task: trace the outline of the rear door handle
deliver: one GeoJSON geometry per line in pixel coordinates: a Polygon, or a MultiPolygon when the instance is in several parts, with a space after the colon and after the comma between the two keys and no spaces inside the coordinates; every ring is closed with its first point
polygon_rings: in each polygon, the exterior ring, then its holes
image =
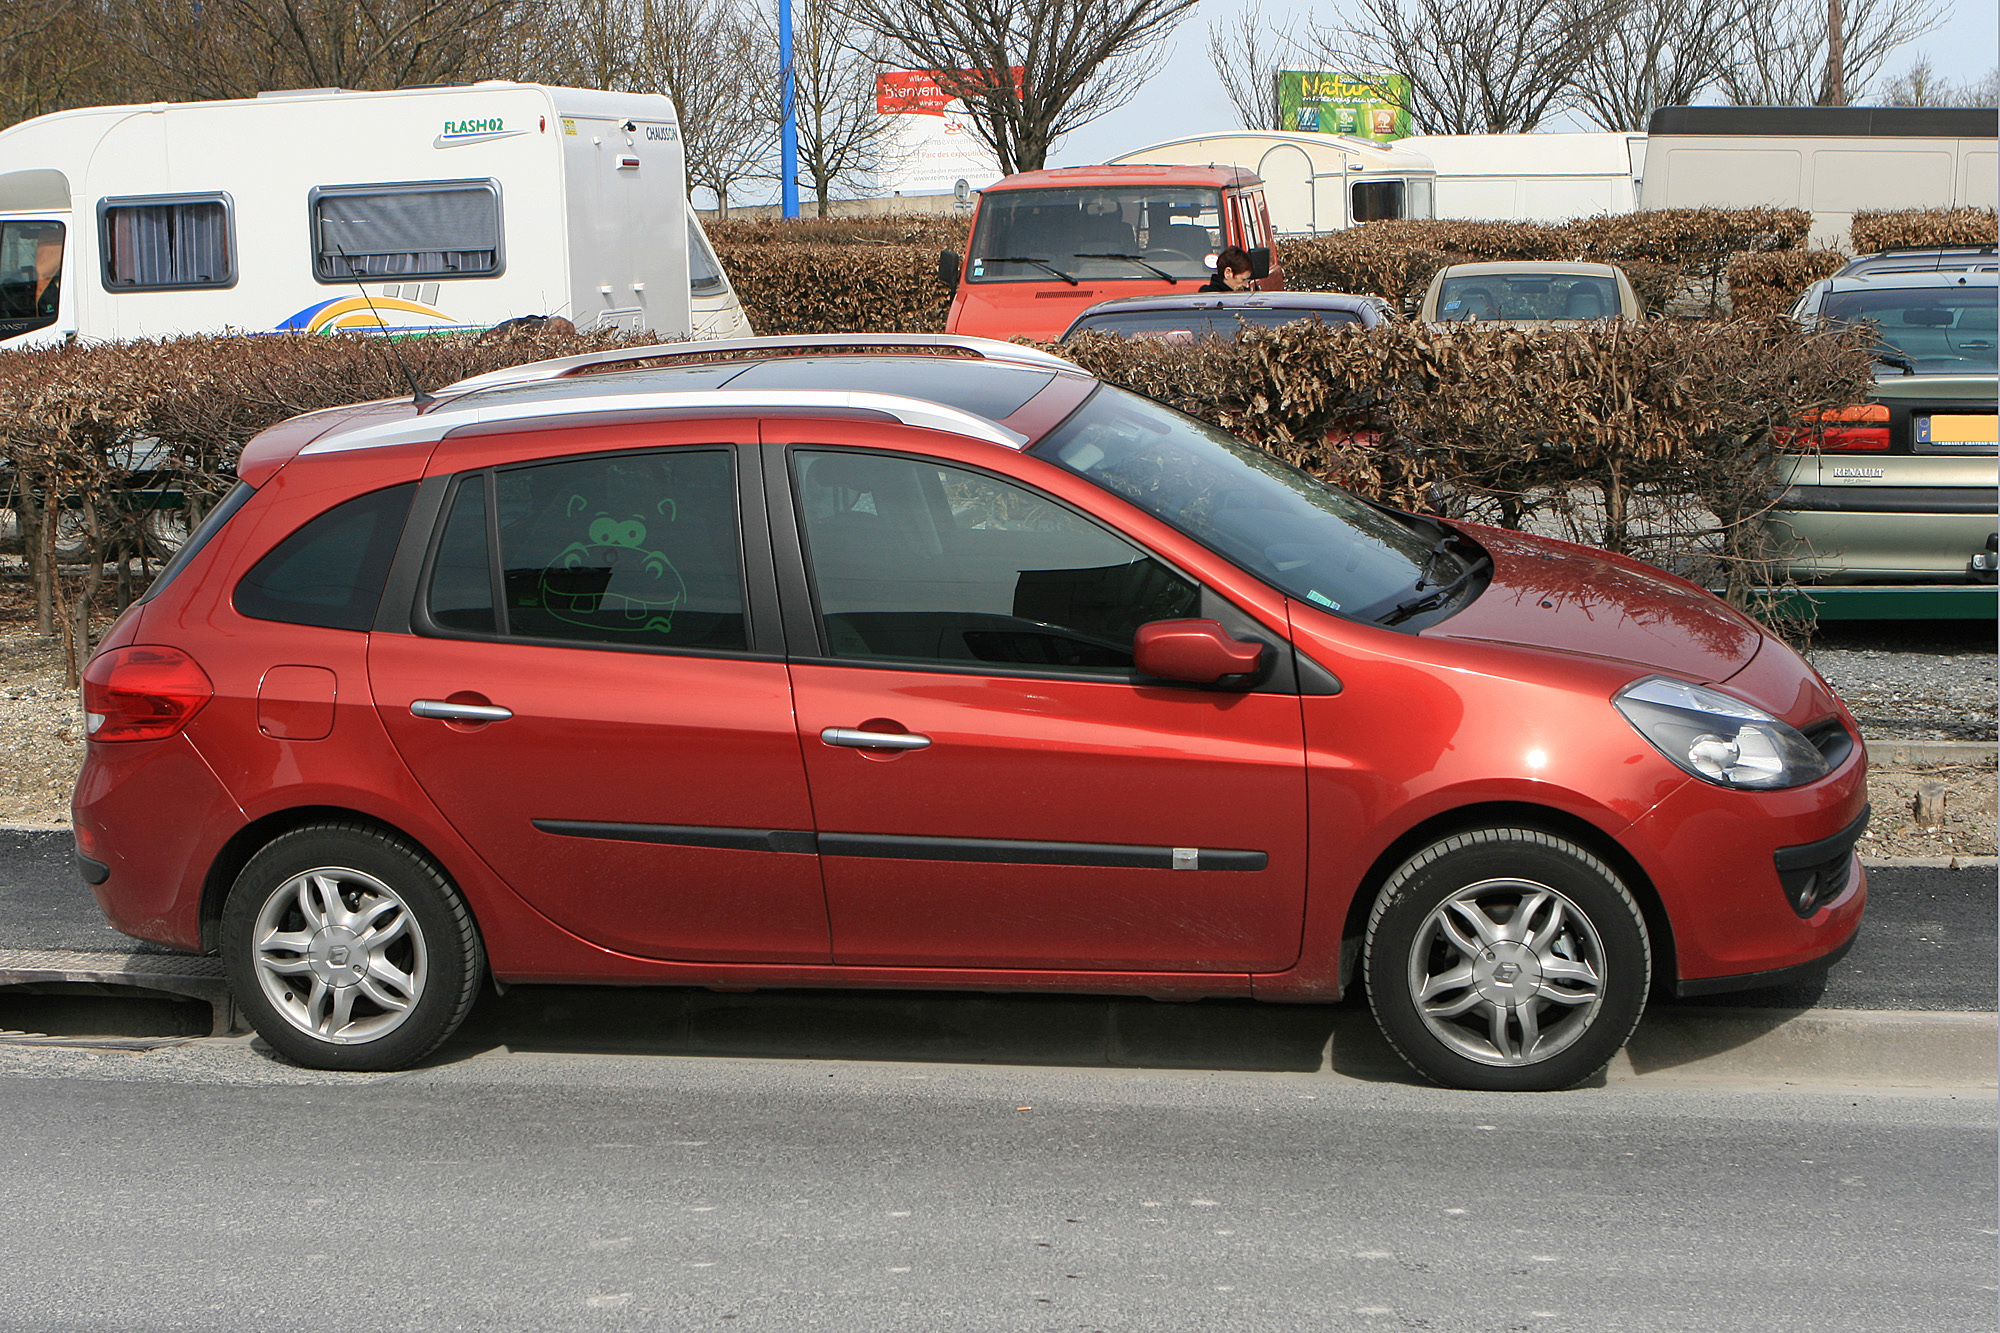
{"type": "Polygon", "coordinates": [[[476,722],[492,722],[508,720],[513,716],[512,711],[501,706],[460,704],[434,700],[419,699],[410,704],[410,713],[419,718],[476,722]]]}
{"type": "Polygon", "coordinates": [[[855,748],[901,750],[916,750],[928,747],[931,743],[930,737],[909,733],[881,733],[848,728],[830,727],[819,733],[824,744],[855,748]]]}

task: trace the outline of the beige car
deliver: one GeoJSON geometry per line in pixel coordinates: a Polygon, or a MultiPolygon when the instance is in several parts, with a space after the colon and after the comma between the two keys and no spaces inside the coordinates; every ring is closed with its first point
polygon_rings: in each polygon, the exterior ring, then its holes
{"type": "Polygon", "coordinates": [[[1830,279],[1811,286],[1792,312],[1804,322],[1869,323],[1880,335],[1877,381],[1866,402],[1844,410],[1824,427],[1818,449],[1790,458],[1767,530],[1775,551],[1788,559],[1789,576],[1803,583],[1894,584],[1991,583],[1996,565],[1996,486],[2000,431],[1996,424],[1996,279],[1991,272],[1900,272],[1830,279]]]}
{"type": "Polygon", "coordinates": [[[1602,319],[1642,319],[1645,312],[1626,274],[1615,266],[1582,262],[1511,261],[1454,265],[1442,269],[1432,278],[1418,317],[1426,322],[1497,322],[1523,326],[1570,323],[1602,319]]]}

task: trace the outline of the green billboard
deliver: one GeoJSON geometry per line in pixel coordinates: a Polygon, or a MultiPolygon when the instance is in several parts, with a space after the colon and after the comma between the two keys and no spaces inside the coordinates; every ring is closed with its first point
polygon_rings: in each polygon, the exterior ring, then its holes
{"type": "Polygon", "coordinates": [[[1384,142],[1412,133],[1408,105],[1409,80],[1403,76],[1384,72],[1375,74],[1321,71],[1280,71],[1278,77],[1279,128],[1286,131],[1343,134],[1384,142]]]}

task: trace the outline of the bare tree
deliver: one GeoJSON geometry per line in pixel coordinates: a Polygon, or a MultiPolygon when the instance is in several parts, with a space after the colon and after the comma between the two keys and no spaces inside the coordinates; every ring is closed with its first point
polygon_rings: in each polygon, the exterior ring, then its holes
{"type": "Polygon", "coordinates": [[[1862,98],[1891,52],[1937,27],[1949,13],[1946,0],[1842,0],[1837,81],[1829,78],[1829,53],[1833,43],[1828,0],[1772,0],[1755,21],[1738,24],[1722,86],[1727,99],[1738,105],[1792,105],[1837,104],[1828,100],[1836,95],[1844,102],[1862,98]]]}
{"type": "Polygon", "coordinates": [[[742,181],[771,175],[768,159],[777,135],[777,65],[775,45],[738,0],[642,0],[642,45],[638,81],[643,90],[666,92],[677,103],[689,186],[708,189],[716,198],[718,212],[727,216],[731,188],[742,181]]]}
{"type": "Polygon", "coordinates": [[[1420,133],[1466,134],[1528,131],[1575,100],[1574,83],[1619,19],[1627,0],[1358,0],[1356,25],[1327,31],[1313,45],[1330,69],[1391,71],[1409,80],[1408,110],[1420,133]]]}
{"type": "Polygon", "coordinates": [[[963,100],[976,133],[995,154],[1003,174],[1042,168],[1054,143],[1067,132],[1128,101],[1154,67],[1141,58],[1191,10],[1197,0],[847,0],[855,21],[881,36],[894,56],[912,68],[934,71],[940,91],[963,100]]]}
{"type": "MultiPolygon", "coordinates": [[[[838,0],[794,0],[792,38],[795,119],[801,182],[815,194],[818,216],[827,216],[834,188],[858,183],[882,168],[893,149],[893,125],[876,110],[875,76],[889,64],[881,38],[858,25],[838,0]]],[[[776,46],[774,21],[767,28],[767,38],[776,46]]]]}
{"type": "Polygon", "coordinates": [[[1927,56],[1918,56],[1904,73],[1889,81],[1876,99],[1881,105],[1903,107],[1989,107],[1995,105],[1995,88],[2000,82],[2000,68],[1979,79],[1959,84],[1939,76],[1927,56]]]}
{"type": "Polygon", "coordinates": [[[1736,25],[1754,20],[1746,0],[1632,0],[1598,45],[1592,47],[1574,79],[1577,109],[1607,131],[1644,131],[1654,108],[1691,104],[1729,70],[1728,54],[1736,25]]]}
{"type": "Polygon", "coordinates": [[[106,27],[101,6],[88,0],[9,0],[0,6],[0,125],[95,100],[108,70],[104,56],[116,47],[106,27]]]}
{"type": "Polygon", "coordinates": [[[1283,130],[1278,96],[1278,79],[1285,60],[1298,48],[1291,22],[1274,26],[1267,22],[1261,0],[1248,0],[1233,16],[1211,23],[1208,32],[1208,47],[1211,63],[1246,130],[1283,130]]]}

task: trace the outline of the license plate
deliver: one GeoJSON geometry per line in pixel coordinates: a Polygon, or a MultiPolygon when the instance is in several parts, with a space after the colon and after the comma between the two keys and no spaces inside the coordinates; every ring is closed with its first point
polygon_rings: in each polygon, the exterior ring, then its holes
{"type": "Polygon", "coordinates": [[[1967,446],[1978,445],[1993,446],[2000,443],[2000,416],[1988,415],[1937,415],[1915,418],[1916,442],[1941,446],[1967,446]]]}

